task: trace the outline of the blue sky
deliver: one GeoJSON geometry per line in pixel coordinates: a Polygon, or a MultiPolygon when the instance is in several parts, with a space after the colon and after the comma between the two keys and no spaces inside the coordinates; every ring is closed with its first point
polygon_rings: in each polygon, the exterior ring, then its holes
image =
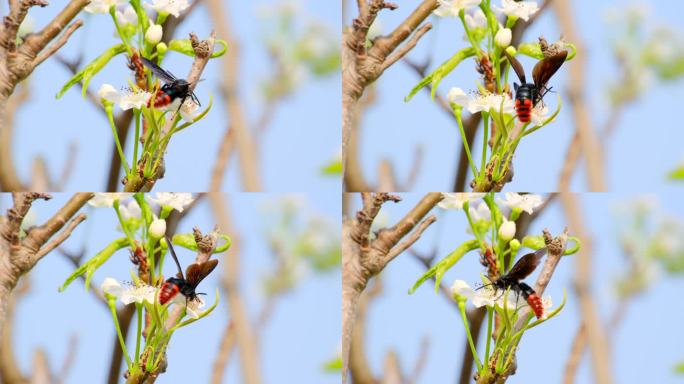
{"type": "MultiPolygon", "coordinates": [[[[30,101],[19,112],[15,127],[14,148],[15,161],[23,181],[27,179],[33,159],[38,155],[45,157],[51,176],[60,175],[68,154],[69,143],[76,142],[78,147],[76,162],[72,175],[65,187],[66,191],[103,190],[106,184],[110,152],[113,142],[110,128],[103,114],[82,97],[76,86],[57,101],[54,96],[71,75],[57,60],[50,59],[38,68],[29,80],[31,87],[30,101]]],[[[339,74],[316,80],[309,78],[297,92],[278,106],[269,130],[263,136],[260,154],[263,189],[267,191],[305,191],[340,190],[338,178],[321,176],[320,169],[339,154],[341,136],[340,129],[339,74]]],[[[208,189],[211,172],[221,139],[229,121],[220,101],[219,80],[222,76],[220,62],[214,61],[208,64],[196,93],[204,105],[213,95],[214,107],[206,119],[172,139],[166,159],[166,176],[155,185],[158,191],[204,191],[208,189]]],[[[261,38],[265,30],[262,19],[257,15],[283,2],[274,0],[247,2],[229,2],[234,32],[240,41],[241,63],[240,70],[241,94],[248,106],[247,114],[252,122],[259,116],[263,104],[259,89],[261,82],[271,75],[272,70],[261,38]]],[[[66,58],[73,59],[83,52],[84,63],[90,62],[109,46],[115,44],[113,24],[109,15],[82,15],[86,23],[60,52],[66,58]]],[[[328,7],[326,2],[301,0],[300,7],[302,18],[325,24],[335,37],[340,29],[339,7],[328,7]]],[[[96,92],[103,83],[113,84],[117,88],[125,86],[130,75],[123,56],[119,56],[103,71],[92,79],[91,88],[96,92]]],[[[176,32],[176,37],[187,38],[188,33],[193,31],[203,38],[213,28],[205,7],[200,6],[176,32]]],[[[192,62],[190,57],[170,52],[164,66],[178,76],[185,76],[192,62]]],[[[40,27],[61,9],[56,2],[47,7],[33,9],[30,14],[40,27]]],[[[231,163],[222,191],[241,191],[235,160],[231,163]]]]}
{"type": "MultiPolygon", "coordinates": [[[[386,71],[377,83],[377,101],[368,111],[363,120],[360,153],[365,176],[371,181],[377,180],[378,162],[388,158],[394,166],[400,186],[412,167],[415,146],[424,148],[422,167],[412,191],[443,191],[452,189],[458,153],[462,145],[458,128],[430,99],[426,92],[421,92],[407,104],[402,100],[420,80],[413,70],[401,61],[386,71]]],[[[658,191],[677,190],[681,186],[667,182],[666,176],[684,157],[681,145],[684,135],[682,130],[673,128],[668,112],[679,106],[678,101],[684,98],[684,89],[679,81],[653,87],[638,101],[629,105],[605,151],[605,171],[608,191],[658,191]]],[[[616,79],[615,63],[608,46],[610,29],[605,22],[605,16],[609,9],[621,9],[634,2],[611,0],[599,1],[581,0],[572,2],[578,29],[586,46],[585,52],[587,81],[584,87],[594,123],[602,127],[608,112],[604,85],[616,79]]],[[[555,191],[567,148],[574,132],[569,105],[566,99],[557,121],[522,141],[514,158],[515,178],[505,188],[510,191],[555,191]]],[[[407,57],[418,63],[423,63],[431,57],[430,71],[464,46],[462,27],[457,19],[440,19],[432,17],[434,27],[407,57]]],[[[664,23],[683,34],[679,17],[684,9],[684,2],[652,1],[647,5],[651,10],[649,27],[664,23]]],[[[472,60],[463,63],[441,82],[439,90],[444,96],[454,85],[466,90],[475,88],[476,74],[472,60]]],[[[524,42],[534,41],[541,35],[555,41],[562,32],[558,30],[556,19],[551,6],[524,35],[524,42]]],[[[381,31],[388,32],[408,14],[410,6],[407,2],[394,12],[384,11],[380,15],[381,31]]],[[[556,91],[565,91],[568,70],[562,68],[550,81],[556,91]]],[[[571,191],[587,191],[583,170],[572,179],[571,191]]],[[[522,60],[529,73],[532,60],[522,60]]],[[[548,100],[555,108],[555,96],[548,100]]],[[[472,148],[482,148],[477,142],[472,148]]]]}
{"type": "MultiPolygon", "coordinates": [[[[465,334],[460,316],[443,295],[434,293],[433,285],[426,283],[410,296],[406,292],[426,270],[411,254],[403,253],[382,272],[384,293],[370,306],[367,327],[367,354],[374,372],[379,374],[387,351],[396,350],[404,372],[409,372],[415,364],[423,337],[428,336],[430,345],[420,383],[454,382],[459,372],[465,334]]],[[[684,358],[679,340],[684,336],[681,326],[684,316],[680,305],[673,301],[684,288],[684,280],[660,273],[650,289],[630,302],[623,321],[615,334],[612,359],[614,380],[619,383],[642,383],[647,382],[668,383],[681,382],[681,377],[672,373],[673,366],[684,358]]],[[[567,304],[559,316],[524,334],[518,354],[518,372],[508,380],[512,383],[560,382],[573,338],[580,321],[577,301],[572,289],[572,280],[575,264],[571,255],[561,261],[545,293],[551,295],[555,306],[561,302],[564,289],[568,294],[567,304]]],[[[586,232],[592,236],[594,249],[592,255],[592,291],[603,321],[612,314],[616,302],[612,281],[627,266],[616,241],[617,225],[615,213],[618,206],[643,196],[610,193],[580,195],[579,200],[585,216],[586,232]]],[[[425,255],[436,248],[438,261],[464,241],[473,237],[465,233],[466,221],[462,211],[445,211],[437,209],[438,221],[427,230],[414,248],[425,255]]],[[[473,284],[477,283],[482,270],[477,253],[469,253],[444,276],[443,283],[449,286],[458,278],[473,284]]],[[[530,234],[541,234],[543,227],[555,234],[561,232],[566,224],[561,205],[556,201],[541,215],[530,229],[530,234]]],[[[684,206],[676,194],[645,195],[645,198],[659,201],[659,212],[680,222],[684,212],[684,206]]],[[[380,214],[391,226],[423,196],[419,194],[402,194],[403,200],[400,204],[385,204],[380,214]]],[[[576,383],[593,383],[589,360],[585,354],[576,383]]],[[[537,271],[525,281],[536,281],[537,271]]]]}
{"type": "MultiPolygon", "coordinates": [[[[67,379],[69,383],[104,382],[107,373],[114,332],[111,316],[91,294],[85,292],[79,279],[61,293],[56,290],[73,270],[71,263],[55,251],[40,262],[30,275],[31,291],[20,301],[13,335],[17,359],[25,372],[29,372],[33,354],[37,348],[45,349],[52,369],[60,367],[65,355],[69,338],[75,333],[78,337],[75,362],[67,379]]],[[[323,274],[306,273],[296,288],[278,299],[269,322],[262,333],[259,348],[264,383],[278,383],[290,380],[305,383],[339,383],[339,375],[324,372],[322,366],[337,355],[339,349],[340,309],[340,274],[339,269],[323,274]]],[[[234,224],[239,232],[239,238],[233,238],[241,247],[241,288],[247,309],[252,320],[260,313],[264,300],[259,279],[273,268],[273,256],[263,235],[269,219],[264,213],[265,207],[279,202],[283,195],[257,194],[233,194],[226,197],[232,209],[234,224]]],[[[229,315],[224,295],[222,301],[211,315],[175,333],[168,352],[169,368],[159,379],[159,383],[208,382],[222,332],[229,315]]],[[[116,229],[114,211],[106,208],[88,209],[88,218],[65,244],[66,249],[77,252],[83,244],[88,259],[113,239],[122,236],[116,229]]],[[[313,215],[325,217],[335,233],[340,233],[338,197],[294,195],[290,196],[303,202],[302,217],[313,215]]],[[[98,287],[106,276],[130,281],[128,253],[120,250],[95,275],[93,281],[98,287]]],[[[206,199],[180,224],[179,233],[189,233],[194,225],[208,232],[216,224],[206,199]]],[[[38,220],[43,220],[60,206],[68,196],[59,194],[52,201],[35,203],[38,220]]],[[[212,301],[222,272],[220,267],[202,282],[199,289],[212,301]]],[[[240,382],[238,358],[234,357],[225,377],[227,382],[240,382]]],[[[195,255],[181,247],[177,252],[182,265],[186,265],[195,255]]],[[[3,212],[8,208],[9,194],[2,194],[0,200],[3,212]]],[[[172,273],[172,263],[165,266],[167,276],[172,273]]]]}

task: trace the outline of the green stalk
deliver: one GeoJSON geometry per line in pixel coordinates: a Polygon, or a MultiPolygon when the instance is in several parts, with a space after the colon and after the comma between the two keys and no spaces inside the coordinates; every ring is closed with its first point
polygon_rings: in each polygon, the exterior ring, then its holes
{"type": "Polygon", "coordinates": [[[458,107],[454,109],[454,114],[457,120],[465,151],[472,171],[475,178],[478,174],[478,173],[473,161],[468,143],[463,126],[462,119],[462,107],[458,107]]]}
{"type": "Polygon", "coordinates": [[[108,117],[117,149],[120,158],[126,174],[130,174],[130,168],[127,162],[122,149],[117,130],[116,126],[114,122],[112,110],[113,110],[113,104],[109,103],[104,107],[108,117]]]}
{"type": "Polygon", "coordinates": [[[142,304],[138,303],[136,303],[137,317],[137,324],[136,347],[136,352],[135,356],[136,362],[140,355],[140,346],[142,335],[142,325],[143,319],[142,304]]]}
{"type": "Polygon", "coordinates": [[[482,148],[481,163],[479,180],[483,181],[485,177],[485,169],[487,154],[487,148],[489,136],[489,112],[481,112],[484,125],[484,134],[482,148]]]}
{"type": "Polygon", "coordinates": [[[479,372],[483,367],[478,355],[474,344],[469,326],[467,317],[465,309],[465,300],[459,300],[458,304],[464,325],[470,348],[479,372]]]}
{"type": "Polygon", "coordinates": [[[116,18],[116,8],[115,6],[111,6],[109,10],[109,12],[112,18],[116,28],[117,32],[119,35],[126,50],[131,57],[133,53],[133,52],[129,45],[127,40],[126,39],[116,18]]]}

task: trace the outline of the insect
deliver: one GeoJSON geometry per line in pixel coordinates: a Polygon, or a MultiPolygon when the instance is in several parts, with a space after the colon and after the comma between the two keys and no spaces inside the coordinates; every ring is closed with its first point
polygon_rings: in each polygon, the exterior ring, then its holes
{"type": "Polygon", "coordinates": [[[164,305],[180,293],[186,297],[186,305],[188,300],[196,300],[198,295],[202,295],[205,293],[195,293],[196,286],[218,265],[218,260],[212,259],[202,263],[196,263],[190,264],[187,268],[184,276],[177,257],[172,245],[171,240],[167,237],[167,242],[173,258],[177,266],[178,270],[177,276],[168,278],[162,286],[159,295],[159,303],[164,305]]]}
{"type": "Polygon", "coordinates": [[[501,276],[490,284],[498,290],[504,290],[508,289],[514,292],[519,296],[522,295],[533,311],[538,319],[543,316],[543,304],[541,299],[537,293],[529,285],[520,281],[532,273],[540,263],[541,259],[547,252],[547,248],[542,248],[534,252],[529,253],[521,257],[513,266],[508,273],[501,276]]]}
{"type": "Polygon", "coordinates": [[[525,123],[530,122],[532,108],[540,102],[545,94],[551,89],[546,86],[548,81],[556,72],[565,61],[568,54],[567,50],[558,50],[560,51],[546,57],[535,65],[532,73],[533,79],[533,83],[527,83],[524,70],[520,62],[506,52],[506,56],[522,84],[514,83],[515,97],[515,108],[519,121],[525,123]]]}
{"type": "Polygon", "coordinates": [[[184,79],[179,79],[169,72],[163,69],[144,57],[141,57],[142,62],[160,79],[164,82],[164,83],[149,100],[147,106],[148,108],[152,106],[156,108],[162,107],[170,104],[177,99],[181,100],[179,107],[180,108],[189,96],[199,106],[201,105],[198,98],[191,89],[191,83],[184,79]]]}

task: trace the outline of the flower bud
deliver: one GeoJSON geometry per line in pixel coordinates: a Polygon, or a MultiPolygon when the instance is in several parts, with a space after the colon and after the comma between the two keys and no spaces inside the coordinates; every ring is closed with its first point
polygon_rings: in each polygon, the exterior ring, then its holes
{"type": "Polygon", "coordinates": [[[512,33],[511,29],[507,28],[503,28],[499,29],[495,36],[495,42],[499,47],[504,48],[508,47],[510,45],[512,38],[512,33]]]}
{"type": "Polygon", "coordinates": [[[158,239],[162,238],[165,234],[166,230],[166,224],[165,220],[161,219],[155,218],[149,227],[149,232],[150,236],[154,239],[158,239]]]}
{"type": "Polygon", "coordinates": [[[516,225],[514,221],[509,221],[504,218],[504,221],[499,228],[499,232],[498,233],[501,240],[507,241],[511,240],[514,236],[516,231],[516,225]]]}
{"type": "Polygon", "coordinates": [[[155,45],[160,42],[162,37],[163,31],[161,25],[151,24],[147,30],[145,34],[145,37],[146,41],[154,45],[155,45]]]}
{"type": "Polygon", "coordinates": [[[156,49],[157,53],[162,56],[168,51],[168,45],[163,42],[161,42],[157,44],[156,49]]]}

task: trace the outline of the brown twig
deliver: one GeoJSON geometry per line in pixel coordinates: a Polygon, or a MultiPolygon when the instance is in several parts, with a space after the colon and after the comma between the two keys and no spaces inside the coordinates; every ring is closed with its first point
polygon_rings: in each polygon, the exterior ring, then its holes
{"type": "Polygon", "coordinates": [[[234,145],[238,152],[242,185],[244,190],[254,192],[262,189],[260,176],[257,146],[250,130],[246,114],[246,109],[238,91],[239,71],[239,44],[232,31],[231,18],[222,0],[208,0],[204,2],[208,8],[219,36],[225,39],[230,48],[222,59],[223,67],[223,81],[221,87],[224,98],[225,107],[231,123],[225,129],[234,131],[234,145]]]}
{"type": "Polygon", "coordinates": [[[563,1],[557,1],[553,3],[560,28],[564,33],[566,38],[574,44],[580,54],[569,63],[569,78],[567,92],[572,109],[573,117],[581,149],[586,161],[586,170],[590,191],[598,192],[606,190],[606,181],[604,173],[603,152],[592,123],[590,110],[585,100],[585,78],[584,61],[582,53],[586,51],[583,43],[574,23],[573,10],[570,3],[563,1]]]}
{"type": "Polygon", "coordinates": [[[87,193],[79,193],[74,195],[58,211],[43,224],[35,227],[25,229],[26,236],[21,237],[21,223],[34,201],[38,199],[49,199],[50,195],[39,193],[13,193],[13,207],[7,211],[6,217],[0,218],[0,287],[0,332],[2,332],[6,315],[7,301],[21,276],[29,272],[45,255],[47,250],[53,249],[56,245],[62,242],[66,236],[57,233],[64,229],[70,234],[74,227],[84,219],[78,218],[71,220],[93,194],[87,193]],[[48,242],[54,235],[58,235],[49,244],[48,242]]]}
{"type": "MultiPolygon", "coordinates": [[[[255,339],[255,332],[247,314],[244,302],[240,293],[239,286],[240,239],[232,222],[229,209],[223,194],[210,192],[209,197],[213,212],[220,227],[231,234],[233,242],[230,249],[225,255],[223,265],[223,286],[228,298],[228,305],[231,321],[225,326],[234,327],[234,332],[228,329],[224,330],[222,345],[230,345],[228,338],[235,336],[241,363],[242,382],[249,384],[257,384],[261,382],[261,377],[255,339]]],[[[230,354],[222,354],[217,355],[214,367],[226,367],[230,354]]],[[[224,370],[220,370],[217,380],[221,381],[224,370]]]]}
{"type": "MultiPolygon", "coordinates": [[[[577,200],[577,195],[570,193],[561,193],[561,199],[564,210],[570,226],[578,237],[582,239],[582,248],[578,254],[574,256],[577,264],[574,279],[575,290],[578,297],[581,316],[583,320],[582,325],[585,330],[591,352],[595,383],[613,383],[612,376],[609,348],[604,328],[599,317],[596,305],[591,295],[591,259],[592,239],[585,230],[583,224],[582,212],[577,200]]],[[[570,370],[566,370],[566,375],[571,375],[573,362],[570,362],[570,370]]]]}
{"type": "MultiPolygon", "coordinates": [[[[10,144],[12,127],[8,125],[7,112],[8,100],[14,91],[16,86],[33,72],[35,68],[64,45],[71,35],[82,23],[78,20],[71,24],[62,37],[53,42],[63,30],[89,2],[89,0],[72,0],[41,30],[35,33],[27,35],[21,43],[17,44],[17,34],[19,26],[24,20],[30,8],[34,6],[46,6],[47,2],[43,0],[19,0],[10,2],[9,15],[4,18],[0,30],[0,143],[10,144]],[[50,43],[54,44],[46,49],[50,43]]],[[[16,173],[12,160],[11,151],[0,150],[0,184],[4,190],[13,191],[25,190],[24,185],[16,173]]]]}
{"type": "MultiPolygon", "coordinates": [[[[347,28],[343,32],[342,55],[342,123],[343,127],[342,138],[342,151],[343,173],[348,172],[349,148],[356,105],[368,86],[374,82],[386,69],[404,56],[416,45],[418,40],[432,27],[429,23],[421,24],[439,4],[436,0],[424,0],[392,31],[387,35],[376,38],[370,48],[365,47],[368,31],[380,11],[384,9],[396,9],[397,5],[379,0],[371,0],[367,3],[363,1],[358,1],[359,15],[354,21],[352,26],[347,28]],[[406,42],[404,46],[399,46],[406,42]]],[[[346,190],[353,191],[352,186],[347,185],[346,190]]]]}
{"type": "Polygon", "coordinates": [[[384,203],[388,201],[400,202],[400,197],[384,193],[362,193],[363,208],[357,213],[355,219],[347,218],[343,221],[342,259],[343,274],[342,307],[343,318],[342,339],[343,383],[346,383],[349,364],[351,342],[359,299],[370,279],[379,273],[403,250],[412,244],[427,227],[435,220],[434,215],[424,219],[429,212],[443,197],[441,193],[428,193],[398,222],[394,226],[377,231],[375,238],[371,238],[370,229],[373,222],[384,203]],[[413,231],[415,232],[405,239],[413,231]]]}

